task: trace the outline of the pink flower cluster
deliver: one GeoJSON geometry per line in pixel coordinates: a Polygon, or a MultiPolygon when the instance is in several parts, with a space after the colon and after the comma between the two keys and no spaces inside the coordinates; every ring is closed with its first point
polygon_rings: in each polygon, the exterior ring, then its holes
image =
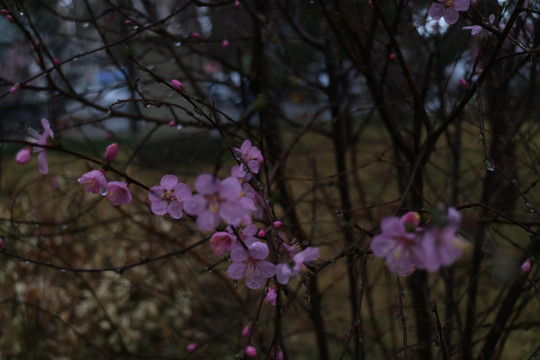
{"type": "MultiPolygon", "coordinates": [[[[132,202],[132,196],[129,190],[128,186],[125,182],[115,181],[107,182],[104,169],[94,170],[85,173],[77,180],[83,187],[85,191],[95,194],[99,194],[105,196],[110,201],[113,206],[118,206],[124,204],[128,204],[132,202]]],[[[104,158],[108,164],[112,163],[115,159],[118,153],[118,145],[114,143],[107,147],[104,158]]]]}
{"type": "Polygon", "coordinates": [[[374,237],[371,243],[371,249],[374,255],[385,260],[391,272],[398,275],[408,275],[416,269],[423,269],[429,272],[434,272],[445,266],[451,265],[461,256],[466,245],[466,241],[457,235],[461,220],[461,216],[455,208],[450,207],[445,215],[441,206],[434,213],[434,221],[429,227],[423,228],[419,227],[420,215],[415,212],[409,212],[399,218],[394,216],[383,219],[381,223],[382,233],[374,237]]]}

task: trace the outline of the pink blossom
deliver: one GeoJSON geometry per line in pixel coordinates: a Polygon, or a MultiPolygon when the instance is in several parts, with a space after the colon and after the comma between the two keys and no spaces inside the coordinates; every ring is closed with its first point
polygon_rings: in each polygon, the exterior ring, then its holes
{"type": "Polygon", "coordinates": [[[32,148],[30,147],[25,147],[19,151],[16,156],[16,162],[19,164],[25,164],[31,161],[31,156],[32,148]]]}
{"type": "Polygon", "coordinates": [[[227,274],[230,278],[238,280],[245,278],[246,286],[251,289],[258,289],[262,287],[266,278],[269,278],[275,275],[276,271],[275,265],[268,261],[264,260],[269,254],[269,250],[267,245],[259,241],[245,243],[247,249],[241,245],[237,245],[231,252],[231,259],[233,260],[233,264],[227,269],[227,274]]]}
{"type": "Polygon", "coordinates": [[[306,270],[307,269],[305,265],[306,263],[310,263],[314,261],[319,258],[320,249],[312,247],[307,247],[307,248],[296,254],[292,258],[291,264],[287,264],[283,263],[277,265],[277,272],[276,274],[277,280],[280,284],[284,284],[288,283],[289,279],[292,275],[297,275],[306,270]]]}
{"type": "Polygon", "coordinates": [[[423,232],[414,252],[416,253],[415,257],[415,263],[416,267],[432,272],[436,271],[443,266],[448,266],[454,263],[462,254],[466,244],[464,239],[456,235],[460,225],[461,219],[460,213],[454,208],[449,207],[446,215],[444,215],[441,208],[434,213],[435,223],[428,228],[423,232]]]}
{"type": "Polygon", "coordinates": [[[82,185],[84,190],[91,193],[98,194],[104,194],[108,189],[108,184],[105,176],[102,171],[98,170],[93,170],[82,175],[77,181],[82,185]]]}
{"type": "Polygon", "coordinates": [[[252,144],[250,140],[247,139],[242,143],[241,148],[233,148],[237,152],[241,162],[250,169],[253,173],[257,174],[259,172],[260,166],[264,160],[260,151],[256,146],[252,146],[252,144]]]}
{"type": "Polygon", "coordinates": [[[243,181],[246,182],[250,181],[252,177],[251,173],[245,170],[244,166],[238,165],[236,165],[231,168],[231,176],[243,181]]]}
{"type": "MultiPolygon", "coordinates": [[[[471,30],[471,35],[483,38],[487,37],[490,33],[483,27],[479,25],[475,25],[473,26],[466,26],[461,28],[464,30],[471,30]]],[[[490,14],[489,17],[489,24],[487,25],[491,25],[494,24],[496,18],[494,14],[490,14]]]]}
{"type": "Polygon", "coordinates": [[[231,250],[235,246],[237,241],[235,236],[229,233],[230,232],[226,232],[220,231],[222,232],[217,232],[212,235],[210,241],[210,247],[216,256],[222,256],[226,252],[231,250]]]}
{"type": "Polygon", "coordinates": [[[202,174],[195,180],[195,187],[198,193],[187,200],[184,205],[185,210],[188,214],[197,216],[197,225],[202,230],[211,230],[218,226],[222,218],[226,223],[234,226],[238,226],[246,216],[248,212],[243,201],[242,186],[237,178],[231,177],[226,178],[222,181],[209,174],[202,174]]]}
{"type": "MultiPolygon", "coordinates": [[[[244,205],[248,210],[252,212],[252,216],[257,219],[261,219],[263,218],[266,202],[266,200],[248,183],[242,183],[242,191],[244,195],[243,199],[244,205]]],[[[247,224],[251,222],[244,218],[243,222],[247,224]]]]}
{"type": "Polygon", "coordinates": [[[183,95],[187,94],[187,92],[184,86],[180,81],[173,79],[171,82],[171,86],[181,94],[183,95]]]}
{"type": "Polygon", "coordinates": [[[118,145],[117,143],[113,143],[109,145],[108,145],[106,149],[105,155],[104,157],[106,162],[111,163],[114,161],[118,153],[118,145]]]}
{"type": "Polygon", "coordinates": [[[277,294],[277,286],[273,284],[268,288],[268,291],[264,299],[264,302],[272,306],[276,306],[277,294]]]}
{"type": "Polygon", "coordinates": [[[113,206],[118,206],[124,204],[128,204],[132,202],[132,197],[130,192],[126,183],[117,181],[113,181],[108,183],[107,192],[105,196],[108,198],[113,206]]]}
{"type": "Polygon", "coordinates": [[[432,5],[429,11],[429,14],[433,19],[438,20],[442,17],[445,21],[447,23],[451,25],[456,23],[459,17],[459,11],[464,11],[468,10],[469,6],[469,0],[439,0],[432,5]]]}
{"type": "Polygon", "coordinates": [[[222,46],[225,47],[227,47],[229,45],[229,41],[226,39],[225,38],[222,42],[222,46]]]}
{"type": "Polygon", "coordinates": [[[282,222],[278,220],[273,222],[273,227],[276,229],[280,228],[282,226],[282,222]]]}
{"type": "MultiPolygon", "coordinates": [[[[40,146],[51,146],[50,138],[54,138],[54,134],[50,127],[48,120],[42,117],[41,122],[44,129],[43,134],[39,134],[38,132],[31,128],[28,129],[28,134],[27,141],[31,142],[37,145],[41,145],[32,148],[32,152],[39,153],[38,158],[38,167],[41,174],[47,174],[48,172],[47,153],[46,149],[40,146]]],[[[25,148],[16,155],[16,161],[20,164],[24,164],[30,161],[29,156],[28,148],[25,148]]]]}
{"type": "Polygon", "coordinates": [[[415,254],[414,250],[418,242],[417,235],[415,230],[420,214],[413,212],[408,212],[400,218],[394,216],[383,219],[381,223],[381,227],[382,233],[374,237],[370,246],[375,256],[385,259],[389,268],[392,273],[400,275],[405,275],[409,274],[413,271],[415,263],[415,254]]]}
{"type": "Polygon", "coordinates": [[[197,344],[193,343],[189,343],[191,344],[188,344],[187,349],[188,352],[192,352],[193,351],[198,347],[197,344]]]}
{"type": "Polygon", "coordinates": [[[13,95],[18,92],[19,88],[19,86],[17,85],[15,85],[11,87],[9,92],[12,96],[13,95]]]}
{"type": "Polygon", "coordinates": [[[240,5],[240,1],[238,0],[236,0],[234,4],[235,4],[236,7],[239,7],[240,5]]]}
{"type": "Polygon", "coordinates": [[[255,347],[251,346],[247,346],[245,350],[245,353],[248,357],[253,358],[257,356],[257,349],[255,347]]]}
{"type": "Polygon", "coordinates": [[[188,184],[178,182],[178,178],[173,175],[164,175],[161,179],[160,186],[155,186],[151,188],[148,194],[148,198],[151,202],[151,211],[156,215],[161,216],[168,213],[172,218],[177,219],[182,218],[183,202],[191,197],[191,190],[188,184]]]}
{"type": "Polygon", "coordinates": [[[261,238],[265,237],[266,233],[267,232],[263,229],[260,229],[257,234],[257,237],[261,238]]]}

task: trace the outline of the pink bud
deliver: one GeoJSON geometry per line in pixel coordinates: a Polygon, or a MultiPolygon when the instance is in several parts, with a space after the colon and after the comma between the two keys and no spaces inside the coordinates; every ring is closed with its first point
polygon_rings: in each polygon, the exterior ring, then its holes
{"type": "Polygon", "coordinates": [[[396,59],[397,57],[398,56],[394,53],[390,53],[392,54],[389,54],[389,59],[396,59]]]}
{"type": "Polygon", "coordinates": [[[10,14],[6,15],[6,18],[11,22],[13,22],[14,21],[12,16],[13,15],[10,14]]]}
{"type": "Polygon", "coordinates": [[[127,19],[124,21],[124,24],[129,26],[133,25],[133,22],[131,20],[127,19]]]}
{"type": "Polygon", "coordinates": [[[9,14],[9,11],[5,9],[2,9],[0,10],[1,14],[5,16],[9,14]]]}
{"type": "Polygon", "coordinates": [[[171,120],[168,124],[169,127],[174,127],[176,124],[177,123],[173,120],[171,120]]]}
{"type": "Polygon", "coordinates": [[[25,147],[18,152],[15,159],[18,164],[25,164],[31,161],[31,155],[32,151],[31,147],[25,147]]]}
{"type": "Polygon", "coordinates": [[[6,247],[5,246],[4,242],[2,238],[0,238],[0,248],[6,247]]]}
{"type": "Polygon", "coordinates": [[[105,156],[104,157],[106,162],[111,163],[114,161],[118,153],[118,144],[116,143],[115,143],[108,145],[108,147],[106,149],[105,156]]]}
{"type": "Polygon", "coordinates": [[[247,346],[245,350],[245,354],[249,357],[252,358],[256,357],[257,353],[257,349],[255,347],[251,346],[247,346]]]}
{"type": "Polygon", "coordinates": [[[410,211],[405,214],[401,218],[403,223],[411,227],[411,229],[418,227],[421,218],[419,213],[412,211],[410,211]]]}
{"type": "Polygon", "coordinates": [[[459,83],[460,81],[460,85],[465,89],[468,89],[468,85],[467,81],[464,78],[460,78],[459,83]]]}
{"type": "Polygon", "coordinates": [[[54,58],[53,61],[54,65],[57,66],[62,62],[57,58],[54,58]]]}
{"type": "Polygon", "coordinates": [[[187,94],[187,92],[184,86],[180,81],[173,79],[171,82],[172,87],[176,90],[181,94],[183,95],[187,94]]]}
{"type": "Polygon", "coordinates": [[[193,32],[192,34],[191,32],[191,37],[198,39],[202,38],[201,37],[201,35],[197,32],[193,32]]]}
{"type": "Polygon", "coordinates": [[[227,47],[229,45],[229,41],[226,39],[224,39],[222,43],[223,48],[224,47],[227,47]]]}
{"type": "Polygon", "coordinates": [[[520,266],[520,270],[525,274],[529,272],[531,268],[531,260],[529,257],[528,259],[524,261],[522,265],[520,266]]]}
{"type": "Polygon", "coordinates": [[[194,351],[198,346],[196,345],[198,344],[192,343],[187,346],[187,351],[190,352],[194,351]]]}
{"type": "Polygon", "coordinates": [[[282,222],[278,220],[273,222],[273,227],[277,229],[281,227],[282,226],[282,222]]]}
{"type": "Polygon", "coordinates": [[[252,322],[249,322],[243,329],[241,333],[241,335],[243,338],[247,338],[250,335],[252,327],[252,322]]]}
{"type": "Polygon", "coordinates": [[[262,229],[258,231],[257,236],[257,237],[261,238],[265,237],[266,233],[267,232],[263,229],[262,229]]]}
{"type": "Polygon", "coordinates": [[[11,95],[15,94],[19,89],[19,86],[17,85],[15,85],[11,87],[9,92],[10,92],[11,95]]]}
{"type": "Polygon", "coordinates": [[[238,0],[236,0],[234,4],[237,8],[238,7],[240,6],[240,1],[238,0]]]}

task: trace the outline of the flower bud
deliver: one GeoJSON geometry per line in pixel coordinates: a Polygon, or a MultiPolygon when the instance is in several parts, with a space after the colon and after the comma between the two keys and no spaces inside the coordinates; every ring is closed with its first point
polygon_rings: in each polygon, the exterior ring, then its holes
{"type": "Polygon", "coordinates": [[[525,274],[529,272],[531,268],[531,260],[529,257],[528,259],[524,261],[522,265],[520,266],[520,270],[525,274]]]}
{"type": "Polygon", "coordinates": [[[31,155],[32,151],[31,147],[25,147],[18,152],[16,156],[16,162],[19,164],[25,164],[31,161],[31,155]]]}
{"type": "Polygon", "coordinates": [[[255,347],[251,346],[247,346],[245,350],[245,353],[248,357],[253,358],[257,356],[257,349],[255,347]]]}
{"type": "Polygon", "coordinates": [[[187,92],[184,86],[180,81],[173,79],[171,82],[172,87],[176,90],[181,94],[183,95],[187,94],[187,92]]]}
{"type": "Polygon", "coordinates": [[[118,153],[118,144],[116,143],[115,143],[108,145],[108,147],[106,149],[105,156],[104,157],[106,162],[111,163],[114,161],[118,153]]]}

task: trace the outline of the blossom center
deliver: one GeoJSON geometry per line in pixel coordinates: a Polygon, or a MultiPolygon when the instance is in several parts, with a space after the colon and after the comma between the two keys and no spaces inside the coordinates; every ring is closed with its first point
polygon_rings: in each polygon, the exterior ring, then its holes
{"type": "Polygon", "coordinates": [[[169,203],[177,200],[176,196],[175,195],[175,190],[167,190],[161,194],[161,198],[169,203]]]}

